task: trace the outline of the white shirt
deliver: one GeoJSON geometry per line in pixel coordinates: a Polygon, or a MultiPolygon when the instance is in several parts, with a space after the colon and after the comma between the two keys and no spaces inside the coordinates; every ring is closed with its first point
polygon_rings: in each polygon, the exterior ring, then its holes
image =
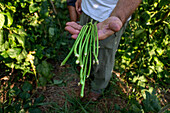
{"type": "Polygon", "coordinates": [[[81,7],[82,7],[82,11],[89,16],[94,19],[100,22],[101,22],[108,18],[112,12],[116,5],[118,1],[119,0],[82,0],[81,7]]]}

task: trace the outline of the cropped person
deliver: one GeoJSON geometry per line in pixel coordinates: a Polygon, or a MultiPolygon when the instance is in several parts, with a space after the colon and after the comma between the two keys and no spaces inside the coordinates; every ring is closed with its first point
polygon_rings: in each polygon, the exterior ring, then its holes
{"type": "Polygon", "coordinates": [[[72,39],[76,39],[82,27],[82,26],[91,21],[91,19],[98,21],[97,28],[98,26],[99,46],[100,46],[98,60],[99,58],[99,65],[93,65],[93,69],[91,75],[95,76],[93,81],[92,79],[91,86],[91,91],[87,97],[94,101],[98,99],[98,97],[102,94],[104,90],[108,85],[109,82],[112,75],[112,70],[114,66],[115,56],[117,49],[119,45],[119,42],[127,24],[130,17],[139,5],[140,4],[142,0],[77,0],[76,3],[76,10],[78,14],[81,14],[80,23],[80,25],[74,22],[70,22],[66,23],[66,25],[65,30],[69,31],[72,35],[72,39]]]}
{"type": "Polygon", "coordinates": [[[75,6],[75,4],[77,0],[67,0],[67,7],[69,11],[69,14],[71,21],[77,22],[79,17],[79,15],[77,13],[75,6]]]}

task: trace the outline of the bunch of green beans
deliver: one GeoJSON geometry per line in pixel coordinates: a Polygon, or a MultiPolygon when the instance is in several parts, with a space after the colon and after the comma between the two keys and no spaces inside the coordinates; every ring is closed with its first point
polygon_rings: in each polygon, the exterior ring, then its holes
{"type": "Polygon", "coordinates": [[[99,64],[98,56],[99,48],[99,43],[97,29],[97,23],[96,21],[93,25],[92,21],[83,26],[79,34],[72,47],[70,51],[66,57],[61,64],[61,66],[64,65],[73,52],[74,52],[75,57],[77,57],[76,64],[79,64],[81,68],[80,71],[80,77],[81,91],[80,96],[83,97],[84,95],[85,81],[90,75],[92,65],[92,61],[94,65],[95,63],[99,64]],[[94,57],[94,61],[93,59],[94,57]]]}

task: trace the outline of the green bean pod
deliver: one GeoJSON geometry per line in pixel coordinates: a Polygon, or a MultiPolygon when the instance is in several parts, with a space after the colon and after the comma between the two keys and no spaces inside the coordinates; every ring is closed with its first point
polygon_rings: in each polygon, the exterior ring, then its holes
{"type": "Polygon", "coordinates": [[[96,43],[96,54],[98,57],[99,49],[99,43],[98,34],[97,30],[98,32],[97,27],[97,22],[95,22],[94,27],[95,27],[95,31],[96,43]]]}
{"type": "Polygon", "coordinates": [[[84,49],[87,39],[88,41],[88,37],[90,34],[91,26],[89,26],[88,33],[86,35],[84,41],[83,39],[83,43],[81,47],[78,48],[81,48],[81,52],[79,54],[79,58],[78,58],[80,62],[80,66],[81,68],[83,64],[82,61],[83,54],[85,47],[84,49]]]}
{"type": "MultiPolygon", "coordinates": [[[[95,32],[96,34],[95,29],[96,29],[94,24],[94,29],[92,34],[93,38],[93,53],[94,59],[93,64],[97,63],[98,65],[99,63],[97,56],[98,58],[98,55],[96,53],[96,51],[99,51],[97,50],[96,49],[96,36],[95,32]]],[[[97,49],[98,49],[98,48],[97,47],[97,49]]]]}
{"type": "Polygon", "coordinates": [[[77,47],[82,37],[84,36],[85,32],[82,32],[85,30],[83,29],[87,30],[85,29],[86,27],[87,26],[83,26],[82,29],[79,34],[76,40],[78,41],[75,43],[74,49],[74,53],[76,57],[80,57],[79,56],[77,52],[77,47]]]}
{"type": "Polygon", "coordinates": [[[77,57],[76,64],[80,63],[79,64],[81,68],[80,71],[80,79],[81,89],[80,96],[83,97],[84,95],[84,91],[86,78],[88,78],[90,76],[92,64],[92,59],[94,56],[94,60],[97,64],[99,63],[98,59],[99,49],[99,43],[97,29],[97,23],[96,21],[93,25],[92,22],[94,20],[90,20],[92,21],[83,26],[72,48],[69,53],[66,57],[61,64],[63,66],[74,51],[74,55],[77,57]]]}
{"type": "MultiPolygon", "coordinates": [[[[70,57],[74,50],[76,44],[77,44],[78,41],[77,38],[73,45],[70,51],[66,57],[62,62],[60,66],[66,65],[65,64],[67,61],[69,57],[70,57]]],[[[82,28],[78,36],[79,38],[80,36],[83,31],[82,28]]]]}
{"type": "Polygon", "coordinates": [[[90,24],[89,32],[90,33],[88,33],[86,38],[87,38],[85,43],[84,54],[86,57],[87,53],[89,42],[90,35],[91,33],[90,34],[92,27],[90,24]]]}
{"type": "Polygon", "coordinates": [[[92,50],[91,52],[92,48],[91,50],[92,42],[93,39],[91,38],[93,38],[91,34],[89,45],[89,66],[88,70],[87,79],[90,75],[91,69],[92,55],[92,50]]]}
{"type": "Polygon", "coordinates": [[[87,66],[89,58],[89,51],[90,53],[89,49],[86,56],[84,54],[84,66],[83,71],[82,82],[81,86],[82,85],[80,96],[83,97],[84,95],[85,82],[86,78],[87,70],[87,66]]]}

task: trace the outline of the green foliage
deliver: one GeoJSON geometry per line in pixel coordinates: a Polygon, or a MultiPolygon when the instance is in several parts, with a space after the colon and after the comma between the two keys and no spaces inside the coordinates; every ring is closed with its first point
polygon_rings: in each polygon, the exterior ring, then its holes
{"type": "Polygon", "coordinates": [[[127,80],[132,83],[136,83],[137,87],[145,88],[152,78],[161,85],[165,86],[165,84],[169,83],[170,79],[169,79],[168,75],[170,75],[169,65],[169,42],[170,44],[169,37],[170,37],[169,32],[169,8],[168,4],[163,2],[165,0],[155,0],[151,2],[152,1],[143,0],[143,2],[139,7],[132,17],[132,19],[129,23],[129,25],[120,43],[120,46],[118,50],[116,62],[115,70],[119,71],[122,75],[126,75],[125,79],[129,79],[127,80]]]}
{"type": "Polygon", "coordinates": [[[19,0],[15,1],[15,0],[10,1],[6,0],[7,1],[0,2],[0,15],[1,19],[0,28],[0,55],[2,59],[4,64],[5,64],[10,68],[18,69],[22,70],[23,74],[27,73],[27,72],[32,74],[34,73],[30,71],[32,67],[31,64],[30,60],[26,60],[27,56],[30,51],[35,51],[35,55],[34,55],[37,59],[37,64],[42,61],[45,58],[49,59],[57,57],[56,56],[56,50],[60,48],[64,39],[60,37],[66,36],[66,34],[64,31],[63,33],[65,24],[68,20],[67,16],[63,16],[63,14],[65,14],[69,11],[65,10],[66,8],[66,3],[62,3],[61,1],[53,1],[55,2],[44,0],[36,0],[35,2],[32,0],[19,0]],[[54,7],[51,6],[54,5],[54,7]]]}
{"type": "Polygon", "coordinates": [[[50,82],[50,80],[53,76],[53,74],[51,72],[51,65],[45,61],[41,61],[43,62],[40,64],[38,64],[37,68],[39,75],[40,79],[39,77],[39,81],[40,85],[45,86],[46,85],[49,80],[50,82]]]}
{"type": "Polygon", "coordinates": [[[40,111],[39,107],[38,109],[38,104],[43,103],[41,102],[45,99],[44,98],[43,96],[39,96],[39,97],[35,99],[31,99],[30,90],[31,92],[33,87],[29,82],[25,82],[21,87],[22,88],[19,88],[15,85],[14,87],[9,89],[6,95],[7,96],[7,100],[3,103],[2,103],[4,107],[1,109],[4,113],[11,112],[24,112],[28,111],[30,112],[35,110],[36,111],[40,111]],[[33,100],[35,101],[32,101],[33,100]]]}
{"type": "Polygon", "coordinates": [[[40,111],[35,104],[36,101],[39,103],[37,99],[32,104],[31,95],[31,91],[37,86],[32,86],[30,83],[26,82],[27,80],[32,81],[34,85],[35,79],[36,79],[38,85],[45,86],[49,82],[50,82],[53,76],[52,72],[52,66],[46,61],[49,59],[54,61],[59,60],[57,54],[57,50],[62,46],[63,46],[67,37],[67,32],[64,31],[65,23],[70,20],[67,16],[68,12],[66,5],[66,3],[59,0],[14,0],[1,0],[0,3],[0,65],[2,70],[1,74],[5,73],[5,76],[10,75],[10,78],[14,78],[14,80],[10,79],[6,84],[11,85],[11,82],[16,82],[20,80],[26,81],[22,86],[17,86],[13,88],[8,87],[4,90],[1,87],[0,89],[9,93],[4,93],[8,98],[1,103],[3,109],[0,109],[0,111],[7,112],[24,112],[28,111],[33,113],[34,112],[38,112],[40,111]],[[35,78],[32,77],[33,73],[35,76],[35,78]],[[25,77],[27,79],[22,79],[25,77]]]}
{"type": "Polygon", "coordinates": [[[143,101],[144,109],[145,112],[159,112],[161,108],[160,103],[159,105],[159,101],[155,94],[156,93],[152,93],[150,94],[149,92],[145,92],[146,94],[146,96],[143,101]]]}
{"type": "Polygon", "coordinates": [[[122,38],[116,57],[115,70],[121,73],[122,78],[127,81],[129,85],[133,86],[133,90],[136,91],[131,94],[129,99],[131,107],[130,108],[130,112],[136,112],[134,111],[145,112],[157,112],[161,109],[160,103],[157,96],[153,92],[148,93],[147,90],[152,90],[150,89],[161,87],[166,89],[167,86],[170,81],[169,75],[170,75],[169,63],[170,61],[169,51],[170,37],[169,32],[170,25],[169,14],[170,10],[169,9],[169,5],[168,1],[162,0],[152,0],[154,1],[147,0],[143,0],[143,3],[139,6],[137,11],[133,15],[125,32],[122,38]],[[142,106],[138,106],[137,104],[132,104],[131,99],[138,100],[140,98],[144,98],[142,106]]]}

